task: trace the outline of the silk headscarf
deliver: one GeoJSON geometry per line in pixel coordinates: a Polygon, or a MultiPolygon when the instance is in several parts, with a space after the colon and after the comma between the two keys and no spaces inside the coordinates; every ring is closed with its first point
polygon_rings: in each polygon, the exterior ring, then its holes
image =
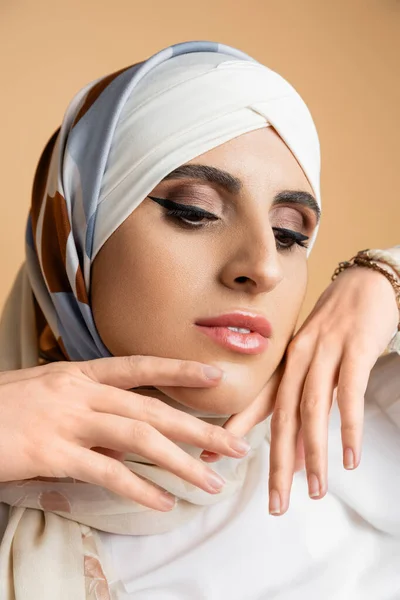
{"type": "MultiPolygon", "coordinates": [[[[26,238],[26,262],[19,274],[5,308],[0,329],[0,369],[5,370],[37,365],[42,360],[87,360],[110,355],[97,332],[89,302],[91,266],[103,244],[144,199],[165,175],[185,162],[235,137],[262,127],[273,126],[298,161],[320,203],[319,179],[320,159],[318,136],[309,110],[295,89],[279,75],[238,50],[221,44],[206,42],[187,42],[164,49],[147,60],[90,83],[77,94],[69,106],[60,129],[52,136],[41,157],[35,177],[26,238]]],[[[212,496],[159,467],[147,464],[137,455],[127,455],[125,463],[128,468],[174,494],[178,500],[173,511],[162,513],[124,499],[102,488],[81,482],[29,480],[0,484],[0,500],[10,506],[9,522],[0,550],[0,588],[2,600],[107,599],[118,596],[118,585],[112,590],[107,581],[112,569],[102,551],[96,530],[137,535],[164,532],[188,520],[203,506],[220,501],[236,491],[244,479],[248,462],[265,437],[267,424],[263,421],[246,436],[252,447],[251,453],[243,459],[222,459],[215,468],[227,482],[222,493],[212,496]]],[[[185,448],[192,456],[199,457],[201,449],[185,448]]],[[[213,423],[221,424],[226,420],[206,414],[213,423]]]]}

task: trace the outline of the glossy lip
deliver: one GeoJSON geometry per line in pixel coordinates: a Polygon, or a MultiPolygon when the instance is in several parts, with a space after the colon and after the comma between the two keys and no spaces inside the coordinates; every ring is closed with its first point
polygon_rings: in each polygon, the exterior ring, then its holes
{"type": "Polygon", "coordinates": [[[260,354],[266,350],[268,346],[268,338],[270,337],[272,330],[270,323],[264,317],[250,313],[236,312],[217,317],[198,320],[195,324],[201,331],[220,345],[231,350],[244,354],[260,354]],[[250,333],[242,333],[229,330],[228,327],[238,327],[250,329],[250,333]]]}
{"type": "MultiPolygon", "coordinates": [[[[270,338],[272,331],[272,327],[268,320],[263,316],[248,312],[237,311],[235,312],[215,317],[200,319],[196,321],[196,325],[208,327],[228,327],[247,328],[252,332],[260,334],[263,338],[270,338]]],[[[248,334],[240,334],[243,335],[250,335],[248,334]]]]}

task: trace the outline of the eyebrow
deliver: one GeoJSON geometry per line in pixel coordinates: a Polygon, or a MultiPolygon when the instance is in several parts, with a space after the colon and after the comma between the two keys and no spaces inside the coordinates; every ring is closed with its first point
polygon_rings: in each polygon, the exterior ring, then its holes
{"type": "Polygon", "coordinates": [[[318,204],[313,196],[309,193],[304,191],[298,190],[285,190],[280,192],[275,196],[273,201],[272,206],[291,203],[304,206],[310,209],[314,212],[316,219],[317,224],[319,223],[321,215],[321,210],[318,204]]]}
{"type": "Polygon", "coordinates": [[[196,179],[219,185],[232,194],[237,194],[242,188],[242,183],[240,179],[227,172],[212,166],[197,164],[190,164],[180,166],[163,178],[163,181],[173,179],[188,179],[186,178],[196,179]]]}
{"type": "MultiPolygon", "coordinates": [[[[178,167],[163,178],[162,181],[181,179],[195,179],[218,185],[225,189],[228,193],[237,194],[242,190],[243,185],[241,180],[228,172],[209,165],[193,164],[189,164],[178,167]]],[[[319,206],[315,199],[310,193],[299,190],[284,190],[275,195],[272,206],[291,203],[304,206],[311,209],[314,213],[318,224],[320,219],[321,211],[319,206]]]]}

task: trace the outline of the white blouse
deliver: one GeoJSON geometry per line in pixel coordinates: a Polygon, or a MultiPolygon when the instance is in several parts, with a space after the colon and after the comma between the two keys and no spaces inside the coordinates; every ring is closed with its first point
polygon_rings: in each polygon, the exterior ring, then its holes
{"type": "Polygon", "coordinates": [[[340,432],[340,415],[335,401],[332,408],[329,428],[328,493],[322,500],[313,500],[308,497],[306,472],[295,473],[289,510],[285,515],[276,517],[268,515],[269,442],[265,441],[260,451],[252,460],[244,486],[236,496],[206,509],[188,524],[165,534],[149,536],[127,536],[102,533],[101,537],[127,592],[120,600],[379,600],[399,600],[400,593],[400,355],[390,354],[380,359],[372,371],[365,402],[365,419],[361,463],[355,471],[346,471],[342,465],[342,448],[340,432]]]}
{"type": "MultiPolygon", "coordinates": [[[[103,544],[127,591],[117,600],[399,600],[400,593],[400,355],[393,353],[380,358],[372,371],[365,400],[364,431],[361,462],[355,471],[346,471],[342,465],[342,449],[340,433],[340,415],[335,401],[332,408],[329,427],[328,492],[322,500],[312,500],[308,496],[305,470],[294,475],[290,506],[286,515],[276,517],[268,514],[269,443],[266,439],[260,450],[252,459],[243,488],[233,497],[205,509],[192,521],[168,533],[149,536],[129,536],[101,533],[103,544]]],[[[0,513],[0,540],[2,534],[0,513]]]]}

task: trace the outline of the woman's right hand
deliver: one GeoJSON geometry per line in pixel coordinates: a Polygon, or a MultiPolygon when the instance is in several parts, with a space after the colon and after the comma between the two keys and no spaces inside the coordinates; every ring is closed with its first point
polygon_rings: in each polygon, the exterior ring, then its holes
{"type": "Polygon", "coordinates": [[[156,486],[132,473],[122,462],[123,453],[136,453],[206,491],[212,493],[220,491],[223,482],[213,470],[178,447],[171,439],[231,457],[243,457],[247,451],[238,449],[247,443],[221,427],[212,425],[167,405],[161,401],[125,390],[145,385],[160,386],[210,387],[219,384],[223,371],[197,362],[146,356],[107,358],[83,362],[60,362],[32,368],[0,373],[0,481],[4,482],[39,477],[63,478],[68,477],[99,485],[148,507],[163,511],[170,510],[174,505],[174,498],[156,486]],[[206,374],[209,369],[214,373],[215,379],[206,374]]]}

